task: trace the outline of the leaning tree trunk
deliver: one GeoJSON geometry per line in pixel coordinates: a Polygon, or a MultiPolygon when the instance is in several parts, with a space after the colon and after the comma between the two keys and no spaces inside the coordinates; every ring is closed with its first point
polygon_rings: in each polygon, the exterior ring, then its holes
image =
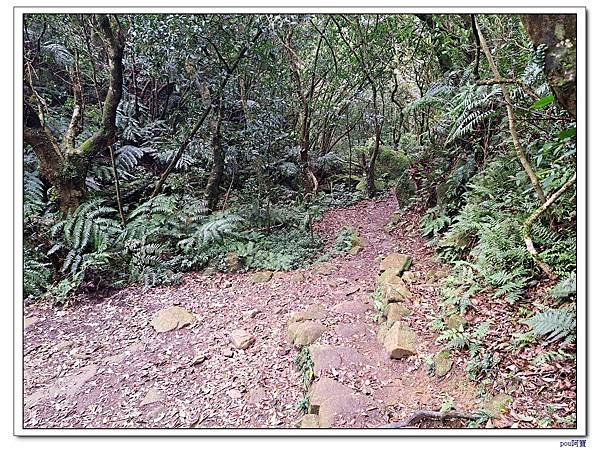
{"type": "Polygon", "coordinates": [[[24,121],[23,138],[25,143],[31,145],[39,161],[41,174],[57,191],[60,211],[67,212],[78,207],[86,193],[86,176],[90,163],[97,154],[108,146],[113,144],[116,136],[116,120],[117,108],[122,96],[123,74],[123,55],[125,43],[124,31],[116,22],[112,24],[107,15],[99,15],[98,20],[99,33],[105,42],[108,57],[109,75],[109,87],[104,102],[100,129],[80,145],[76,146],[76,138],[81,132],[80,122],[82,117],[82,103],[81,86],[77,75],[73,77],[74,107],[70,124],[64,136],[62,149],[58,144],[44,122],[29,103],[30,99],[24,97],[24,121]]]}
{"type": "Polygon", "coordinates": [[[205,197],[209,210],[214,210],[217,205],[219,197],[219,191],[224,171],[224,156],[221,137],[221,127],[223,112],[223,108],[221,104],[216,108],[217,112],[217,116],[211,123],[211,134],[212,132],[211,142],[213,157],[213,161],[205,192],[205,197]]]}
{"type": "Polygon", "coordinates": [[[547,46],[544,63],[544,70],[547,76],[549,84],[558,102],[569,112],[572,117],[576,118],[577,108],[576,46],[577,30],[577,16],[573,14],[566,15],[558,14],[546,15],[537,14],[533,15],[522,15],[521,19],[527,33],[534,44],[538,46],[543,44],[547,46]]]}

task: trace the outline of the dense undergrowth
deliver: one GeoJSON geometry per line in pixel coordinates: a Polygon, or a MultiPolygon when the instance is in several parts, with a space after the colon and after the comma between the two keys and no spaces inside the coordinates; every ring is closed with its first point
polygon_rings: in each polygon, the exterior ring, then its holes
{"type": "Polygon", "coordinates": [[[432,323],[442,345],[454,352],[468,352],[468,377],[482,382],[491,380],[506,360],[491,349],[502,340],[516,354],[543,347],[533,362],[573,361],[575,348],[576,282],[576,123],[571,110],[558,97],[545,71],[552,48],[532,43],[517,15],[418,15],[175,15],[95,16],[38,14],[26,17],[24,28],[24,152],[23,156],[24,298],[63,303],[78,293],[137,284],[145,288],[178,282],[184,272],[211,269],[220,271],[293,270],[348,252],[357,244],[355,231],[343,227],[330,247],[313,229],[313,223],[328,209],[394,190],[400,210],[412,208],[420,212],[422,231],[441,259],[454,268],[439,288],[444,302],[432,323]],[[449,326],[452,317],[462,317],[459,326],[449,326]],[[493,52],[482,46],[486,35],[493,52]],[[541,205],[560,192],[550,205],[541,205]]]}
{"type": "MultiPolygon", "coordinates": [[[[421,224],[423,233],[435,248],[440,259],[455,267],[439,289],[443,299],[439,316],[432,318],[432,326],[439,334],[438,340],[449,350],[467,353],[466,371],[470,379],[489,384],[500,375],[510,377],[512,354],[491,350],[506,347],[505,336],[489,333],[492,328],[505,329],[507,321],[514,324],[507,328],[513,334],[508,348],[516,355],[534,346],[538,355],[531,362],[536,366],[550,362],[575,360],[576,304],[576,236],[575,189],[569,190],[533,224],[531,234],[540,259],[550,267],[555,278],[550,280],[533,258],[524,241],[524,222],[540,205],[527,176],[516,157],[506,118],[506,112],[499,89],[495,87],[477,85],[469,72],[456,73],[461,81],[455,84],[450,79],[441,81],[420,99],[413,103],[412,108],[435,104],[438,112],[430,146],[441,141],[448,152],[422,158],[424,164],[429,164],[429,174],[420,193],[423,204],[427,204],[421,224]],[[462,319],[480,311],[481,306],[491,308],[491,318],[462,319]],[[493,312],[496,299],[506,303],[507,308],[493,312]]],[[[518,86],[511,90],[512,100],[520,112],[520,138],[526,145],[526,156],[532,162],[544,192],[555,192],[574,175],[576,156],[575,123],[557,107],[542,74],[543,49],[530,48],[530,53],[514,69],[533,91],[538,101],[518,86]],[[535,118],[545,115],[556,118],[535,127],[529,126],[535,118]]],[[[547,416],[536,419],[540,426],[556,425],[561,420],[547,416]]]]}
{"type": "Polygon", "coordinates": [[[333,192],[319,195],[309,202],[263,207],[259,205],[233,204],[225,211],[210,213],[205,202],[186,195],[160,195],[131,208],[125,217],[125,226],[118,219],[117,211],[103,196],[92,197],[69,215],[65,215],[43,201],[38,179],[33,172],[27,172],[25,214],[26,226],[38,229],[35,240],[27,240],[25,248],[25,271],[24,294],[28,296],[46,295],[54,301],[61,302],[81,288],[93,289],[123,286],[129,283],[140,283],[146,288],[161,284],[177,283],[184,272],[201,270],[209,266],[220,271],[241,271],[258,269],[289,270],[307,266],[318,259],[323,260],[351,249],[354,236],[342,229],[332,249],[325,253],[323,240],[313,229],[312,224],[327,208],[349,205],[363,198],[363,194],[352,189],[346,190],[340,184],[333,192]]]}

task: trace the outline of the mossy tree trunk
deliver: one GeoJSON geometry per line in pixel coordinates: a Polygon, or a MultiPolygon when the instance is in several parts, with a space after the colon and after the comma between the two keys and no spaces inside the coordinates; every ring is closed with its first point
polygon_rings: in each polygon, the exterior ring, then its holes
{"type": "MultiPolygon", "coordinates": [[[[211,144],[213,157],[213,161],[208,181],[205,190],[205,196],[209,209],[214,210],[218,204],[219,198],[219,192],[223,178],[225,163],[225,156],[222,141],[222,134],[221,129],[224,113],[225,90],[231,78],[236,71],[241,61],[247,56],[248,52],[255,44],[264,31],[259,27],[251,40],[242,46],[234,59],[228,62],[221,56],[218,57],[224,71],[224,75],[216,91],[211,92],[211,109],[216,116],[211,120],[211,144]]],[[[216,44],[211,42],[207,37],[203,37],[209,42],[214,49],[218,48],[216,44]]]]}
{"type": "Polygon", "coordinates": [[[98,31],[105,44],[108,57],[109,87],[104,102],[100,129],[77,147],[76,140],[81,131],[80,124],[83,112],[82,108],[81,87],[78,74],[72,74],[74,107],[70,124],[63,138],[62,147],[58,144],[44,121],[30,104],[31,99],[26,97],[24,101],[24,123],[23,136],[24,142],[32,146],[40,164],[40,174],[57,189],[59,206],[64,213],[78,207],[86,193],[85,180],[90,163],[97,154],[115,141],[117,108],[122,96],[123,82],[123,54],[125,43],[125,32],[115,19],[111,21],[107,15],[98,15],[97,20],[98,31]]]}
{"type": "Polygon", "coordinates": [[[376,193],[376,188],[375,179],[377,158],[378,158],[380,151],[382,124],[378,122],[375,126],[375,140],[373,148],[369,157],[366,172],[366,187],[368,196],[372,198],[376,193]]]}
{"type": "Polygon", "coordinates": [[[219,189],[223,177],[225,160],[222,146],[221,131],[221,127],[223,115],[223,108],[222,103],[220,100],[219,103],[216,107],[217,115],[211,122],[211,143],[213,159],[212,165],[205,192],[205,196],[209,210],[214,210],[217,205],[219,197],[219,189]]]}
{"type": "Polygon", "coordinates": [[[521,20],[527,33],[534,44],[538,46],[543,44],[547,46],[545,54],[544,69],[550,86],[558,102],[569,112],[572,117],[576,118],[577,108],[576,49],[577,27],[577,16],[573,14],[566,15],[560,14],[545,15],[541,14],[521,16],[521,20]]]}

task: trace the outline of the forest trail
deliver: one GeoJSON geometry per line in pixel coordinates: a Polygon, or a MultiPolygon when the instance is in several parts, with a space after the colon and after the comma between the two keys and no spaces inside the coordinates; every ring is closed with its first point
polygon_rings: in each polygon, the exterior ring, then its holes
{"type": "Polygon", "coordinates": [[[378,427],[401,420],[422,409],[438,410],[449,399],[457,410],[474,410],[476,389],[465,377],[459,359],[447,375],[431,376],[424,359],[440,350],[429,324],[438,310],[437,283],[444,268],[432,260],[433,253],[419,233],[417,216],[406,212],[395,230],[389,233],[383,230],[397,207],[393,194],[382,199],[366,200],[349,207],[329,210],[314,228],[331,243],[342,226],[353,226],[361,235],[363,248],[356,256],[340,256],[306,269],[275,273],[268,281],[256,282],[254,274],[195,273],[184,276],[181,286],[154,288],[143,293],[139,287],[129,287],[105,298],[87,298],[65,310],[56,310],[42,301],[25,306],[24,361],[24,426],[45,428],[136,427],[140,428],[285,427],[299,426],[303,414],[296,405],[306,394],[295,358],[299,352],[288,340],[288,319],[310,305],[323,332],[311,349],[315,375],[310,391],[312,408],[319,407],[319,416],[305,416],[301,426],[378,427]],[[413,257],[412,278],[406,281],[411,294],[405,303],[411,312],[404,320],[416,334],[416,356],[390,360],[377,336],[379,327],[372,297],[382,258],[394,250],[413,257]],[[193,325],[160,334],[149,324],[158,310],[175,306],[191,311],[197,319],[193,325]],[[241,328],[257,339],[245,350],[233,347],[230,333],[241,328]]]}

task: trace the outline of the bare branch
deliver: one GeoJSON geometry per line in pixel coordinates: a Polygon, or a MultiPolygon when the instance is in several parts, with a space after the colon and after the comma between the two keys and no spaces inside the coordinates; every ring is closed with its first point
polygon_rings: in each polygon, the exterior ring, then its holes
{"type": "MultiPolygon", "coordinates": [[[[528,160],[519,139],[516,127],[516,121],[509,92],[505,84],[500,84],[502,93],[505,100],[510,132],[518,159],[529,177],[532,185],[541,203],[545,203],[546,197],[539,183],[539,181],[528,160]]],[[[499,80],[503,79],[500,73],[489,48],[486,40],[476,19],[475,23],[482,49],[487,59],[491,69],[496,79],[499,80]]]]}
{"type": "Polygon", "coordinates": [[[572,178],[567,181],[564,185],[553,194],[533,213],[527,218],[523,224],[522,232],[524,241],[529,252],[536,263],[549,278],[553,279],[555,276],[549,266],[541,260],[532,240],[531,233],[531,226],[564,192],[576,182],[576,174],[574,174],[572,178]]]}
{"type": "Polygon", "coordinates": [[[521,87],[529,96],[535,100],[539,98],[531,88],[521,80],[517,79],[495,78],[497,79],[480,80],[476,80],[476,84],[481,85],[488,85],[515,84],[521,87]]]}

